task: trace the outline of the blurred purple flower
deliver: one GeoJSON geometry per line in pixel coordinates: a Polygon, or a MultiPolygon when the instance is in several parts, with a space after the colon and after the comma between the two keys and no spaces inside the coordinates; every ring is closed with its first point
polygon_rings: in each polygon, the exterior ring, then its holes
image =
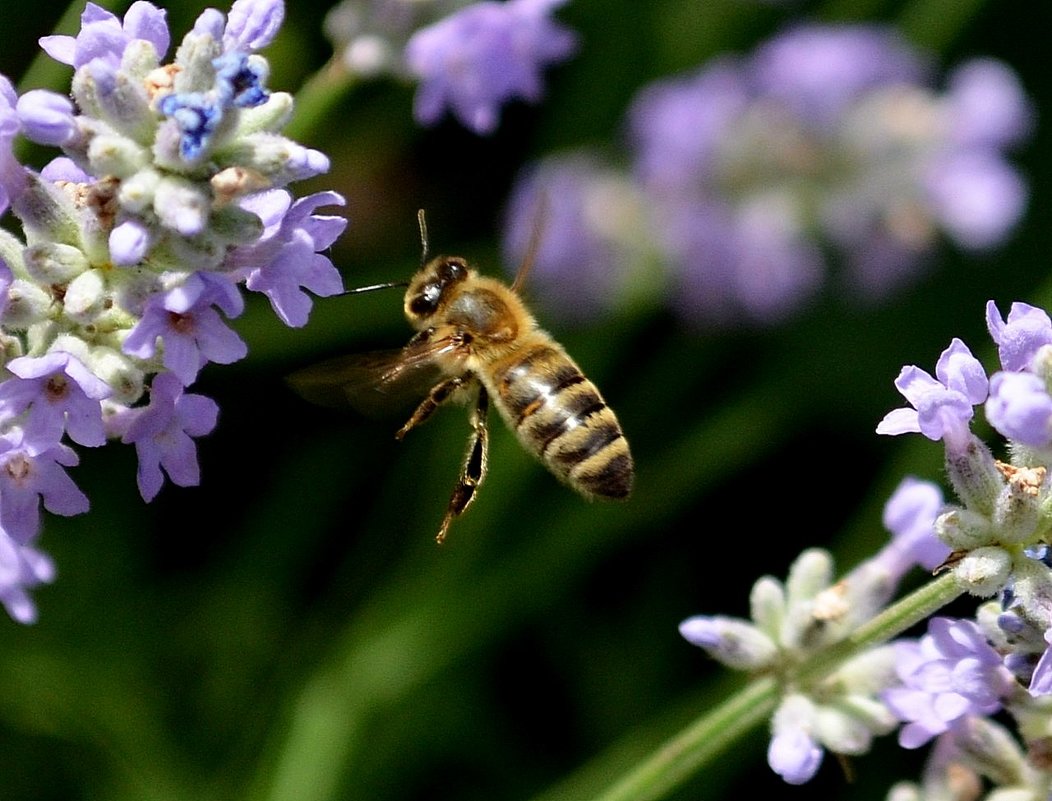
{"type": "Polygon", "coordinates": [[[951,553],[951,549],[937,538],[933,528],[936,518],[943,508],[944,500],[940,488],[932,482],[906,477],[900,483],[885,505],[883,513],[883,524],[893,535],[893,539],[875,558],[883,563],[895,578],[899,578],[910,567],[918,565],[930,571],[942,564],[951,553]]]}
{"type": "Polygon", "coordinates": [[[1022,141],[1031,129],[1032,108],[1010,68],[991,59],[969,62],[952,73],[949,88],[941,94],[928,85],[928,62],[890,27],[801,25],[774,37],[748,57],[718,59],[692,74],[660,80],[642,89],[627,114],[635,171],[653,213],[653,237],[680,281],[674,295],[684,303],[683,313],[709,322],[774,321],[794,311],[818,291],[833,260],[822,254],[830,249],[843,263],[840,279],[855,295],[878,300],[913,279],[936,247],[940,229],[964,249],[985,249],[1003,242],[1026,209],[1027,182],[1005,159],[1004,149],[1022,141]],[[990,108],[990,119],[982,118],[983,103],[990,108]]]}
{"type": "Polygon", "coordinates": [[[822,127],[836,126],[846,109],[869,91],[897,84],[914,85],[925,79],[928,71],[924,58],[892,29],[876,26],[847,26],[800,25],[783,32],[758,48],[748,62],[748,74],[755,96],[778,102],[791,112],[794,119],[822,127]]]}
{"type": "Polygon", "coordinates": [[[222,38],[225,52],[239,51],[247,53],[257,51],[269,45],[277,34],[283,22],[285,10],[283,0],[236,0],[230,8],[222,38]]]}
{"type": "Polygon", "coordinates": [[[904,748],[916,748],[965,720],[968,715],[990,715],[1001,709],[1002,699],[1016,684],[1011,674],[1002,664],[1001,657],[987,642],[978,626],[972,621],[937,617],[930,621],[927,633],[918,641],[900,641],[895,643],[896,671],[902,684],[884,691],[883,698],[893,713],[907,724],[900,729],[899,742],[904,748]]]}
{"type": "Polygon", "coordinates": [[[515,271],[532,258],[531,278],[545,288],[539,300],[564,317],[577,320],[587,319],[614,305],[632,274],[633,263],[642,257],[638,243],[642,241],[643,207],[638,191],[620,171],[603,163],[597,155],[581,151],[547,158],[519,174],[506,208],[503,229],[503,260],[506,268],[515,271]]]}
{"type": "Polygon", "coordinates": [[[541,73],[545,67],[569,57],[575,48],[576,39],[572,32],[551,20],[551,12],[567,0],[507,0],[501,3],[483,0],[455,12],[437,23],[417,31],[406,45],[405,60],[410,73],[420,80],[413,113],[421,124],[435,124],[448,107],[463,125],[479,134],[488,134],[497,128],[500,106],[516,98],[536,103],[543,91],[541,73]]]}
{"type": "Polygon", "coordinates": [[[14,621],[22,623],[34,623],[37,618],[37,609],[27,591],[43,583],[50,583],[55,578],[55,567],[50,557],[29,545],[19,544],[0,528],[0,601],[14,621]]]}

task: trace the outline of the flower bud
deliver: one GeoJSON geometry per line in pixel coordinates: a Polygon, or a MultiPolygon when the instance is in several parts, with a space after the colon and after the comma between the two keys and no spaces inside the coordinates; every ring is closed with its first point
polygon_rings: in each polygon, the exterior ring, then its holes
{"type": "Polygon", "coordinates": [[[51,294],[33,282],[21,279],[15,279],[7,291],[8,298],[3,317],[4,326],[11,329],[22,330],[45,319],[53,301],[51,294]]]}
{"type": "Polygon", "coordinates": [[[967,445],[958,452],[947,449],[946,466],[949,478],[959,499],[971,510],[988,515],[993,513],[995,502],[1004,484],[1004,480],[988,447],[974,435],[970,435],[967,445]]]}
{"type": "Polygon", "coordinates": [[[17,100],[17,111],[23,134],[32,141],[46,145],[61,146],[72,140],[78,131],[72,102],[65,96],[46,90],[37,89],[26,92],[17,100]]]}
{"type": "Polygon", "coordinates": [[[939,539],[955,551],[968,551],[994,542],[994,533],[990,521],[984,516],[963,508],[953,507],[938,516],[935,521],[934,530],[939,539]]]}
{"type": "Polygon", "coordinates": [[[778,648],[772,640],[749,622],[734,618],[718,616],[695,616],[682,622],[679,628],[681,635],[690,642],[704,649],[712,657],[723,664],[734,669],[755,670],[767,667],[777,658],[778,648]]]}
{"type": "Polygon", "coordinates": [[[980,716],[968,716],[954,731],[954,742],[967,758],[970,764],[998,785],[1011,785],[1023,783],[1026,773],[1025,757],[1010,734],[1000,725],[980,716]]]}
{"type": "Polygon", "coordinates": [[[780,582],[769,576],[763,576],[755,582],[750,593],[750,615],[755,625],[762,631],[776,641],[780,639],[782,626],[786,612],[786,601],[784,589],[780,582]]]}
{"type": "Polygon", "coordinates": [[[114,349],[100,346],[92,349],[85,362],[95,375],[107,383],[113,391],[110,400],[127,405],[135,403],[142,395],[144,387],[144,372],[128,357],[114,349]]]}
{"type": "Polygon", "coordinates": [[[140,213],[151,208],[157,188],[161,180],[161,175],[155,170],[151,168],[141,170],[122,182],[119,190],[118,199],[122,207],[131,213],[140,213]]]}
{"type": "Polygon", "coordinates": [[[88,148],[88,158],[93,171],[100,175],[110,175],[122,178],[133,176],[150,163],[150,152],[127,137],[114,134],[110,135],[99,134],[93,137],[88,148]]]}
{"type": "Polygon", "coordinates": [[[294,100],[288,92],[272,92],[265,102],[259,105],[241,110],[238,121],[235,138],[259,132],[276,132],[282,130],[292,115],[294,100]]]}
{"type": "Polygon", "coordinates": [[[1041,492],[1046,483],[1047,469],[1042,466],[1030,468],[1021,468],[1005,465],[1001,468],[1007,479],[1007,483],[998,496],[994,511],[993,520],[999,541],[1003,543],[1025,543],[1032,540],[1040,515],[1041,492]]]}
{"type": "Polygon", "coordinates": [[[75,321],[81,324],[87,324],[93,322],[98,314],[103,310],[107,293],[106,282],[102,271],[98,269],[92,269],[82,273],[71,281],[66,289],[63,301],[66,314],[75,321]]]}
{"type": "Polygon", "coordinates": [[[30,276],[44,284],[64,284],[88,269],[88,260],[80,249],[64,244],[43,242],[26,248],[23,254],[23,261],[30,276]]]}
{"type": "Polygon", "coordinates": [[[207,224],[210,211],[210,199],[203,189],[187,180],[168,176],[161,179],[156,188],[153,205],[154,210],[162,224],[185,237],[192,237],[201,232],[207,224]]]}
{"type": "Polygon", "coordinates": [[[1012,570],[1013,562],[1011,555],[1001,547],[987,546],[973,550],[959,560],[953,567],[954,574],[961,586],[970,594],[981,597],[989,597],[1004,587],[1012,570]]]}

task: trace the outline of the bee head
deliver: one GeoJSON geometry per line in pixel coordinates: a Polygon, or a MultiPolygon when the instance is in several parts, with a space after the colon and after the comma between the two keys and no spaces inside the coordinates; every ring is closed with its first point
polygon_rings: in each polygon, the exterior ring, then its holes
{"type": "Polygon", "coordinates": [[[439,256],[428,262],[413,278],[406,293],[404,306],[406,315],[412,324],[424,325],[441,308],[448,297],[450,289],[468,278],[469,268],[465,260],[459,257],[439,256]]]}

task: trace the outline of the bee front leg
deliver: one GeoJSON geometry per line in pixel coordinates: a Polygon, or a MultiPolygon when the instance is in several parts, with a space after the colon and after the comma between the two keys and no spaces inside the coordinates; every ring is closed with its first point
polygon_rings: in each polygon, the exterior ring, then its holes
{"type": "Polygon", "coordinates": [[[432,388],[427,396],[417,407],[409,419],[395,434],[395,438],[401,441],[408,432],[428,419],[439,407],[450,399],[454,393],[466,385],[471,378],[470,374],[465,374],[442,381],[432,388]]]}
{"type": "Polygon", "coordinates": [[[484,387],[480,387],[477,401],[471,417],[471,424],[474,431],[459,480],[452,493],[446,513],[436,538],[437,543],[442,543],[454,518],[463,514],[475,498],[477,489],[485,478],[488,460],[488,395],[484,387]]]}

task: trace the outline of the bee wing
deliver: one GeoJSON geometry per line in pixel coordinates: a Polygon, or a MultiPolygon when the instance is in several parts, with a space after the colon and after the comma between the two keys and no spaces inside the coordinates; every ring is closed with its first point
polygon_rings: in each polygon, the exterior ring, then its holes
{"type": "Polygon", "coordinates": [[[371,417],[388,417],[418,402],[444,375],[434,356],[452,347],[448,342],[436,341],[395,350],[370,352],[340,356],[293,372],[285,379],[292,389],[311,403],[335,409],[351,409],[371,417]]]}

